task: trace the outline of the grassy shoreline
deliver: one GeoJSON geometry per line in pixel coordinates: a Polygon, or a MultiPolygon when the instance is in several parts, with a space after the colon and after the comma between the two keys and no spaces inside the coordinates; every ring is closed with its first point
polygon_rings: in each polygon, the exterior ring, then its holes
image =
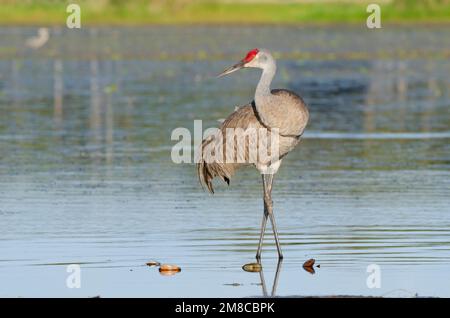
{"type": "MultiPolygon", "coordinates": [[[[139,0],[131,3],[119,2],[115,4],[97,5],[89,0],[80,1],[82,25],[148,25],[161,24],[165,25],[190,24],[345,24],[365,23],[369,14],[366,10],[367,3],[290,3],[286,4],[266,3],[244,3],[198,2],[162,2],[150,3],[139,0]]],[[[49,25],[64,24],[68,15],[65,2],[35,3],[28,4],[12,1],[1,3],[0,12],[0,25],[49,25]]],[[[428,2],[420,3],[406,4],[404,0],[400,0],[396,2],[381,4],[381,12],[382,23],[426,23],[433,24],[450,23],[450,1],[441,1],[437,4],[432,5],[428,2]]]]}

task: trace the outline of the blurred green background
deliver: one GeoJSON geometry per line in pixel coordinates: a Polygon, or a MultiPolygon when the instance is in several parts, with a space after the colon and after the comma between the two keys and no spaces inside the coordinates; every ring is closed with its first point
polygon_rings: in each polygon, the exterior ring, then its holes
{"type": "Polygon", "coordinates": [[[369,3],[376,3],[380,5],[382,10],[382,22],[393,23],[444,23],[450,21],[450,0],[342,0],[218,0],[83,0],[74,1],[54,0],[0,0],[0,24],[19,25],[56,24],[64,23],[67,16],[66,7],[69,3],[76,3],[81,6],[82,24],[113,24],[117,25],[150,24],[207,24],[211,23],[226,24],[234,24],[238,23],[249,24],[258,23],[281,24],[293,24],[358,23],[367,18],[366,8],[369,3]]]}

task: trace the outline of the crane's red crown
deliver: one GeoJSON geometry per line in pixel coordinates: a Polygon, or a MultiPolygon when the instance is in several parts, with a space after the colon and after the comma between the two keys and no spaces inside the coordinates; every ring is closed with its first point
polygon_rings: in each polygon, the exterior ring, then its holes
{"type": "Polygon", "coordinates": [[[259,53],[259,50],[256,48],[248,52],[246,56],[243,60],[246,64],[247,63],[254,59],[257,54],[259,53]]]}

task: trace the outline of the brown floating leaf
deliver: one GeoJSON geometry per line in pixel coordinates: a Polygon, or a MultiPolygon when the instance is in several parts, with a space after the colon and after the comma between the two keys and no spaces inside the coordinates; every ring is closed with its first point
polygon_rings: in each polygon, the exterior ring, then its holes
{"type": "Polygon", "coordinates": [[[175,274],[181,271],[181,268],[175,265],[163,264],[162,264],[159,269],[159,271],[162,275],[166,276],[170,276],[175,274]]]}
{"type": "Polygon", "coordinates": [[[314,259],[310,259],[306,261],[303,265],[303,269],[311,274],[313,274],[315,273],[314,266],[313,268],[315,261],[314,259]]]}
{"type": "Polygon", "coordinates": [[[150,261],[146,263],[146,265],[151,267],[155,266],[159,266],[160,264],[159,262],[155,261],[150,261]]]}
{"type": "Polygon", "coordinates": [[[249,263],[244,265],[243,264],[242,268],[244,271],[251,272],[260,272],[262,268],[261,264],[257,263],[249,263]]]}

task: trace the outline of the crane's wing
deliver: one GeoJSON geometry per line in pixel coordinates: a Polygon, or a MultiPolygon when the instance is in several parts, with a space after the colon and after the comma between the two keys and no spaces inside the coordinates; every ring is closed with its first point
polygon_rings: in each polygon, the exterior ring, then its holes
{"type": "Polygon", "coordinates": [[[205,138],[202,142],[201,148],[199,152],[200,156],[197,160],[197,170],[199,179],[202,185],[206,187],[211,193],[214,193],[212,181],[217,176],[229,185],[230,179],[237,169],[249,162],[248,151],[241,152],[233,150],[233,154],[245,156],[242,158],[236,158],[231,162],[226,162],[227,154],[227,142],[226,138],[227,132],[227,128],[240,128],[244,130],[250,127],[258,128],[263,127],[256,115],[256,111],[253,102],[244,106],[237,107],[235,111],[226,118],[221,125],[216,133],[205,138]],[[223,151],[221,157],[214,151],[218,149],[223,151]],[[223,160],[218,160],[219,157],[223,160]]]}

